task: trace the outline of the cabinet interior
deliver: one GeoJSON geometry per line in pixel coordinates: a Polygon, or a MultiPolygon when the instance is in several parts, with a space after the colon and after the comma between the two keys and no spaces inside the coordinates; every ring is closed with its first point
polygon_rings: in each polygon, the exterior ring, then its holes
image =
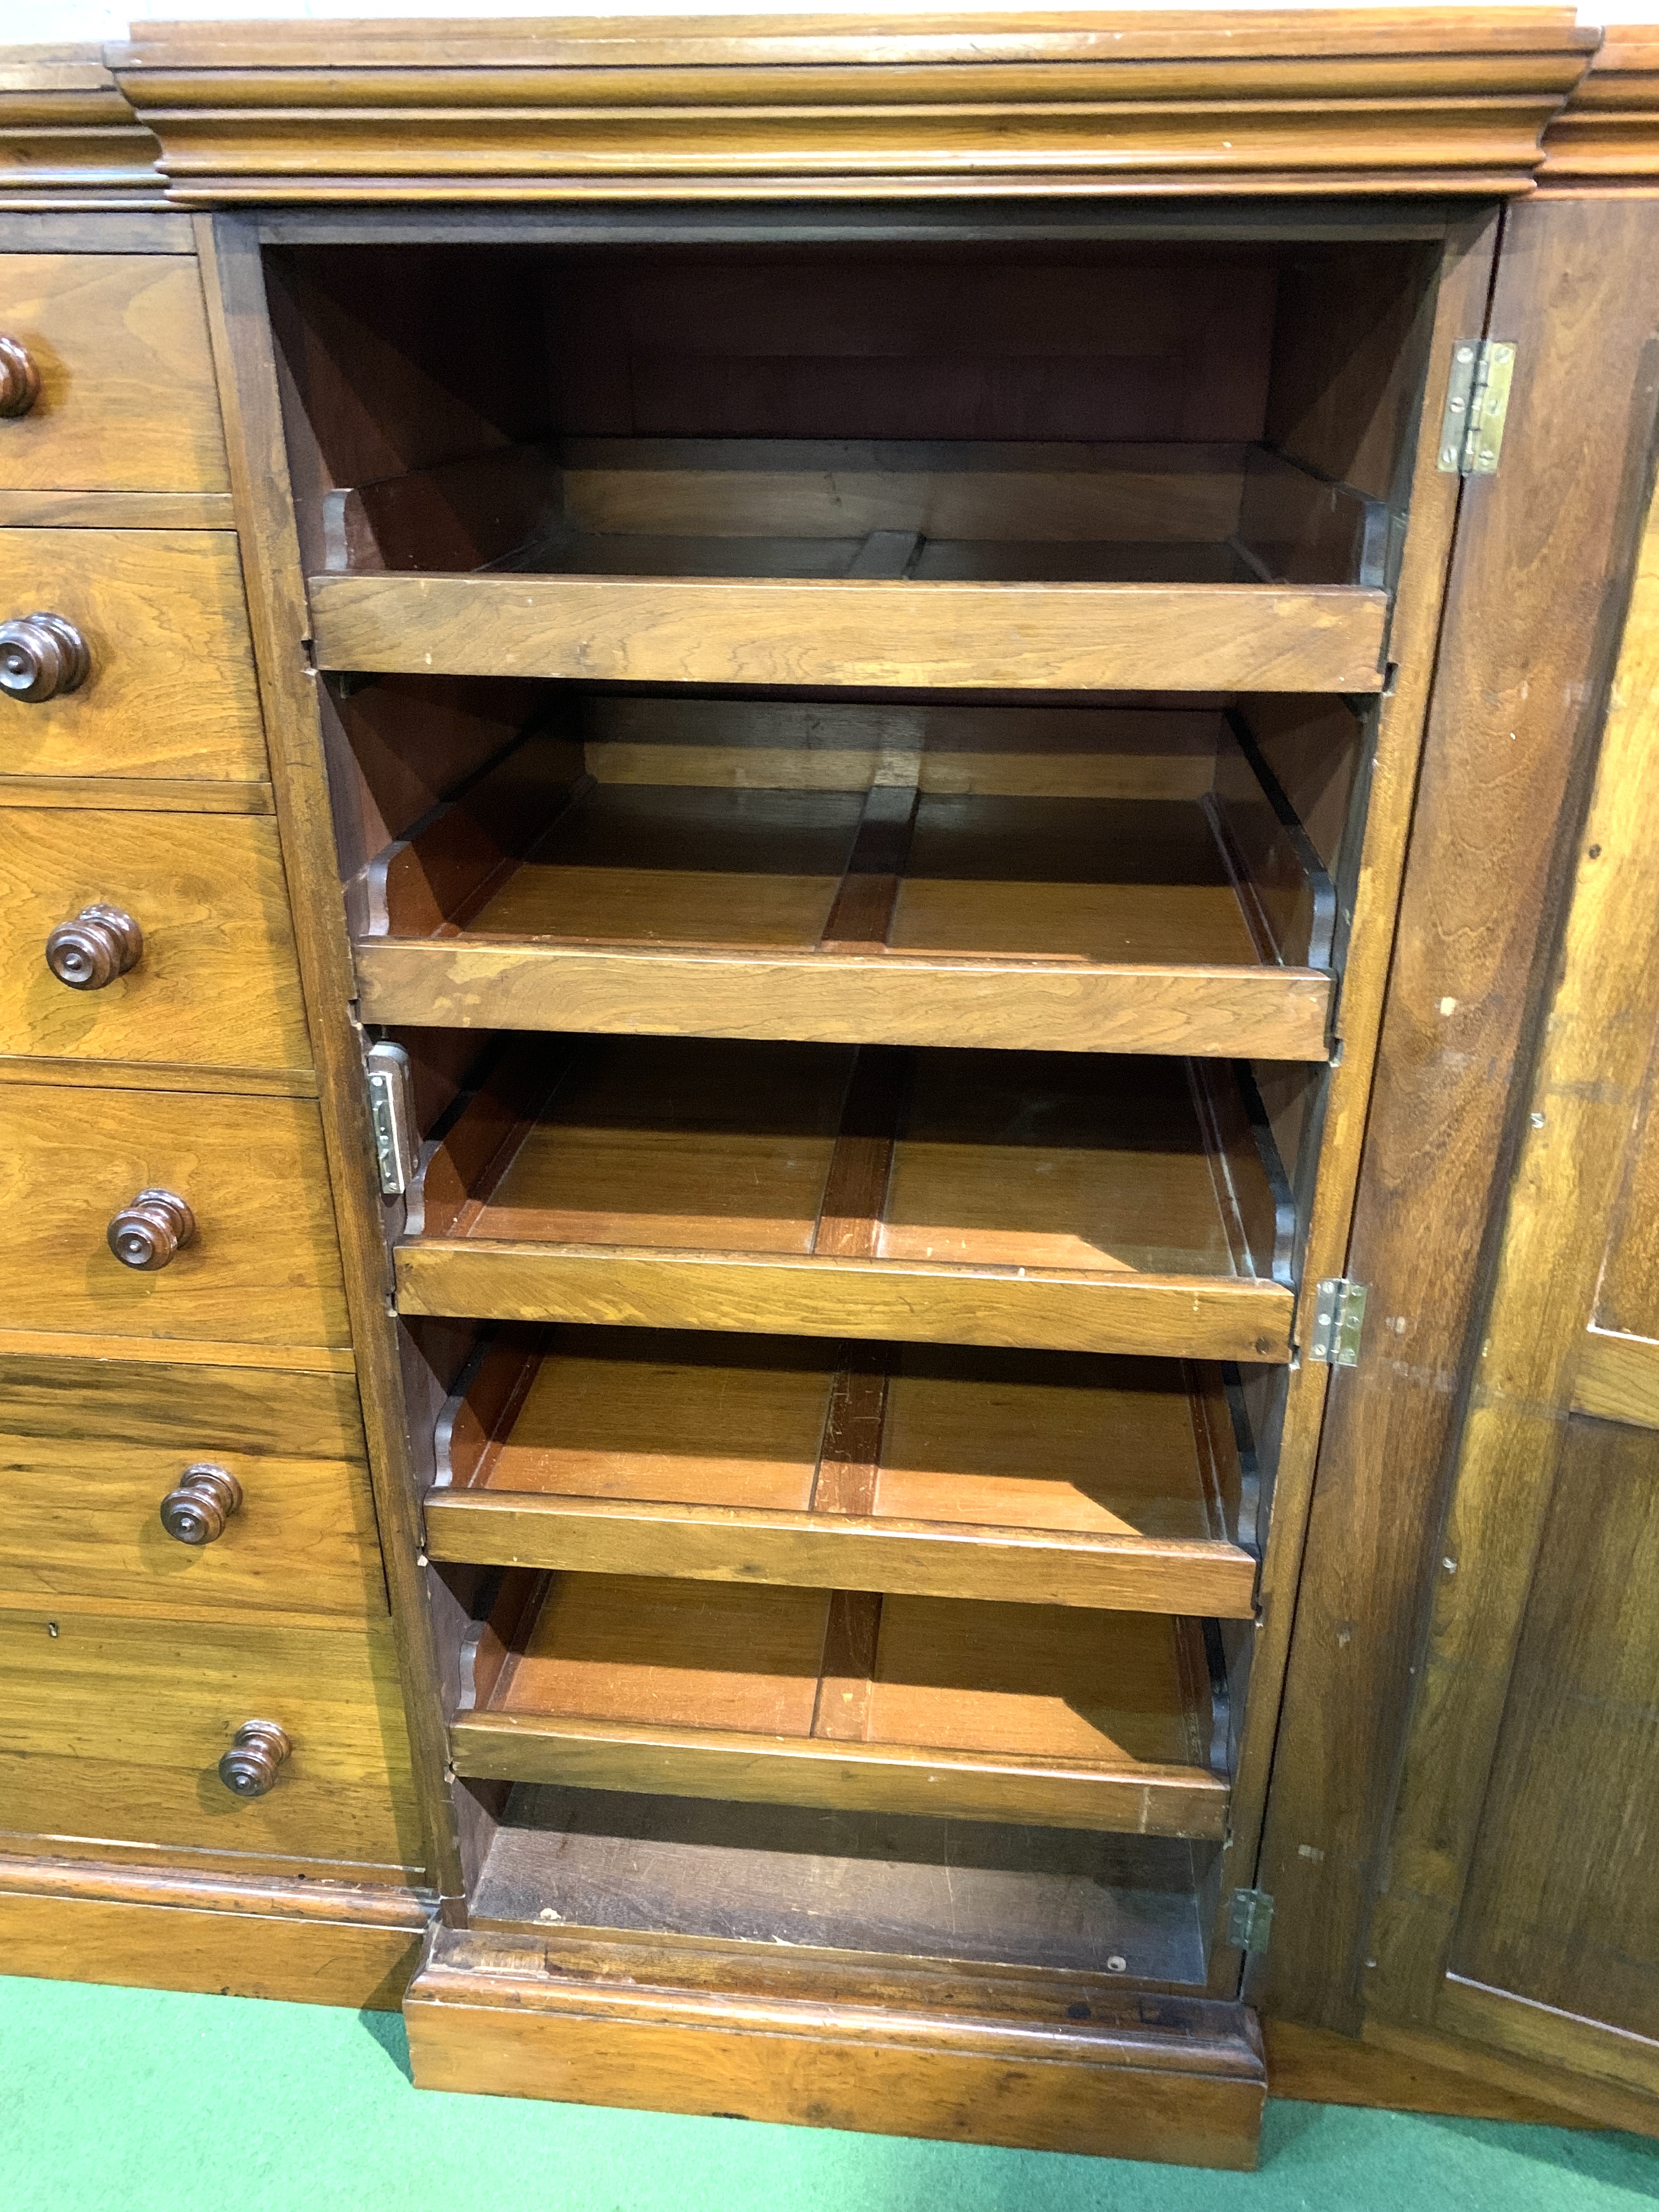
{"type": "Polygon", "coordinates": [[[1237,1990],[1218,1913],[1305,1237],[1317,1179],[1443,240],[1437,235],[1291,235],[1272,222],[1228,239],[783,243],[757,222],[749,243],[272,246],[264,262],[362,1022],[407,1054],[419,1164],[386,1219],[472,1925],[575,1929],[1094,1972],[1166,1989],[1237,1990]]]}

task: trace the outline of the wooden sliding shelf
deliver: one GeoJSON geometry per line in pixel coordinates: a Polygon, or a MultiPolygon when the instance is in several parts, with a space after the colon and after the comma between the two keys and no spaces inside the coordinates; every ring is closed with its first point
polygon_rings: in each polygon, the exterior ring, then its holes
{"type": "Polygon", "coordinates": [[[1238,1391],[1219,1369],[1176,1362],[569,1328],[499,1331],[471,1361],[438,1426],[438,1483],[425,1500],[428,1553],[445,1561],[1249,1618],[1254,1604],[1257,1475],[1242,1425],[1238,1391]]]}
{"type": "Polygon", "coordinates": [[[1331,879],[1241,713],[601,697],[564,706],[374,861],[361,883],[356,955],[363,1018],[380,1023],[935,1044],[971,1036],[986,1046],[1323,1060],[1328,1050],[1335,898],[1331,879]]]}
{"type": "Polygon", "coordinates": [[[607,438],[499,451],[329,493],[324,503],[324,568],[309,585],[317,665],[325,669],[721,684],[1376,692],[1383,684],[1385,506],[1256,445],[607,438]]]}
{"type": "Polygon", "coordinates": [[[602,1789],[1216,1838],[1225,1830],[1226,1697],[1218,1638],[1196,1623],[1165,1615],[606,1575],[507,1573],[462,1656],[461,1703],[450,1734],[456,1771],[476,1778],[571,1784],[602,1789]]]}
{"type": "Polygon", "coordinates": [[[408,1232],[396,1249],[397,1296],[404,1313],[1019,1346],[1259,1361],[1289,1358],[1294,1203],[1247,1072],[1210,1060],[635,1039],[520,1040],[437,1134],[408,1196],[408,1232]]]}

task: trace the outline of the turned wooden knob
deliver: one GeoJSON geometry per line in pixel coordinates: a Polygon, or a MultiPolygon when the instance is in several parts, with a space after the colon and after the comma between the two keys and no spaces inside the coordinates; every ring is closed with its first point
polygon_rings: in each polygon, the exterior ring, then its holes
{"type": "Polygon", "coordinates": [[[0,334],[0,417],[18,417],[27,414],[39,398],[40,386],[38,368],[21,342],[0,334]]]}
{"type": "Polygon", "coordinates": [[[184,1199],[165,1189],[143,1189],[110,1221],[107,1232],[108,1249],[123,1265],[140,1271],[153,1271],[168,1265],[180,1248],[193,1241],[197,1226],[191,1209],[184,1199]]]}
{"type": "Polygon", "coordinates": [[[290,1753],[290,1743],[283,1730],[275,1723],[252,1719],[238,1728],[232,1744],[218,1762],[218,1773],[225,1786],[241,1797],[262,1796],[274,1786],[280,1768],[290,1753]]]}
{"type": "Polygon", "coordinates": [[[55,978],[76,990],[99,989],[132,969],[143,957],[143,939],[140,925],[124,911],[100,902],[84,908],[73,920],[55,927],[48,935],[45,949],[46,964],[55,978]]]}
{"type": "Polygon", "coordinates": [[[239,1510],[243,1501],[243,1488],[234,1474],[214,1463],[198,1463],[186,1468],[175,1487],[162,1499],[159,1515],[168,1534],[182,1543],[197,1547],[216,1540],[222,1534],[228,1518],[239,1510]]]}
{"type": "Polygon", "coordinates": [[[76,690],[89,673],[89,653],[84,640],[70,622],[51,612],[38,612],[0,623],[0,691],[21,702],[39,702],[76,690]]]}

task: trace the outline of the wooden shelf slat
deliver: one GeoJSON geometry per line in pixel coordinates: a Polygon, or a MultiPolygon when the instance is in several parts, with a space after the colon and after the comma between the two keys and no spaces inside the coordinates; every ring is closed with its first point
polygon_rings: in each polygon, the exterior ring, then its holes
{"type": "Polygon", "coordinates": [[[546,1337],[506,1331],[484,1347],[439,1425],[440,1484],[425,1501],[427,1551],[437,1560],[1249,1618],[1253,1607],[1255,1560],[1233,1534],[1253,1513],[1254,1469],[1242,1463],[1221,1375],[1163,1362],[1111,1363],[848,1345],[567,1331],[546,1337]]]}
{"type": "Polygon", "coordinates": [[[1358,586],[938,582],[389,574],[310,579],[316,664],[325,670],[658,683],[1125,690],[1163,689],[1362,693],[1382,690],[1386,593],[1358,586]]]}
{"type": "Polygon", "coordinates": [[[843,1593],[609,1576],[556,1575],[540,1601],[523,1577],[507,1577],[490,1622],[507,1650],[471,1707],[456,1714],[450,1737],[457,1771],[478,1778],[1083,1827],[1216,1839],[1224,1832],[1229,1787],[1213,1764],[1218,1711],[1197,1624],[1166,1616],[843,1593]]]}
{"type": "Polygon", "coordinates": [[[1249,445],[610,438],[489,453],[331,494],[324,524],[330,569],[310,582],[318,665],[331,669],[677,683],[1359,692],[1380,690],[1387,594],[1380,586],[1381,504],[1249,445]]]}
{"type": "Polygon", "coordinates": [[[850,1048],[598,1038],[557,1048],[528,1038],[456,1115],[410,1189],[408,1233],[395,1252],[399,1303],[404,1312],[1077,1349],[1259,1360],[1289,1357],[1291,1209],[1267,1134],[1207,1062],[963,1052],[893,1055],[903,1068],[886,1171],[870,1182],[836,1164],[879,1136],[848,1124],[861,1094],[850,1048]],[[869,1235],[833,1226],[841,1189],[859,1193],[869,1235]]]}
{"type": "MultiPolygon", "coordinates": [[[[1327,1056],[1334,897],[1328,875],[1240,720],[1106,711],[961,708],[945,722],[949,744],[922,750],[937,716],[832,703],[814,714],[818,750],[789,744],[799,719],[720,702],[654,702],[645,747],[631,715],[624,781],[594,777],[618,765],[604,734],[532,733],[377,858],[363,878],[356,957],[363,1017],[374,1023],[917,1044],[980,1043],[1017,1049],[1143,1051],[1320,1061],[1327,1056]],[[1170,736],[1167,759],[1149,752],[1146,723],[1210,722],[1208,760],[1170,736]],[[1115,738],[1137,749],[1121,763],[1083,746],[1115,738]],[[842,739],[838,772],[823,736],[842,739]],[[645,750],[658,781],[639,777],[645,750]]],[[[616,720],[600,709],[578,725],[604,733],[616,720]]]]}

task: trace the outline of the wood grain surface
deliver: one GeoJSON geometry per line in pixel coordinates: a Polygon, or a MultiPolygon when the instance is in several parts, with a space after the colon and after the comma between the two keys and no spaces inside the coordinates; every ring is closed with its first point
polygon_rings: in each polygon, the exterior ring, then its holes
{"type": "Polygon", "coordinates": [[[1646,437],[1641,357],[1653,321],[1645,303],[1659,241],[1639,203],[1562,201],[1510,211],[1490,327],[1522,341],[1529,358],[1526,404],[1512,411],[1503,471],[1466,489],[1380,1048],[1376,1089],[1346,1271],[1370,1285],[1372,1352],[1335,1380],[1313,1503],[1261,1880],[1280,1900],[1281,1919],[1266,1966],[1267,2008],[1337,2027],[1356,2025],[1362,1938],[1409,1684],[1420,1595],[1432,1588],[1443,1471],[1481,1266],[1482,1237],[1504,1172],[1511,1072],[1537,1003],[1560,823],[1572,815],[1622,613],[1620,575],[1640,515],[1620,511],[1620,482],[1632,441],[1646,437]],[[1579,394],[1586,348],[1604,363],[1577,441],[1564,447],[1553,427],[1579,394]],[[1540,638],[1554,674],[1539,681],[1540,638]]]}
{"type": "Polygon", "coordinates": [[[413,37],[394,26],[133,26],[133,42],[109,57],[123,91],[162,140],[172,198],[187,202],[356,198],[376,200],[791,197],[1065,193],[1504,192],[1524,190],[1537,163],[1539,133],[1580,75],[1595,41],[1559,11],[1462,9],[1417,18],[1409,54],[1401,54],[1386,15],[1266,10],[1244,36],[1225,12],[1142,16],[1131,29],[1013,15],[969,30],[957,18],[796,17],[787,35],[727,16],[546,40],[459,22],[413,37]],[[1224,112],[1231,136],[1218,141],[1206,116],[1224,112]]]}
{"type": "Polygon", "coordinates": [[[556,1577],[538,1618],[517,1635],[487,1705],[460,1714],[451,1732],[459,1771],[675,1794],[846,1806],[1210,1837],[1224,1820],[1225,1782],[1208,1770],[1207,1688],[1194,1673],[1192,1624],[1157,1616],[889,1595],[867,1601],[868,1635],[853,1636],[840,1618],[841,1593],[568,1573],[556,1577]]]}
{"type": "Polygon", "coordinates": [[[243,1606],[361,1620],[385,1615],[386,1593],[354,1389],[349,1378],[134,1364],[116,1359],[78,1362],[12,1356],[0,1360],[0,1439],[9,1502],[0,1542],[0,1602],[38,1604],[60,1599],[146,1603],[162,1619],[243,1606]],[[175,1540],[161,1526],[158,1507],[188,1466],[203,1462],[227,1468],[243,1484],[244,1501],[216,1540],[197,1547],[175,1540]]]}
{"type": "MultiPolygon", "coordinates": [[[[1217,1431],[1193,1400],[1218,1379],[1152,1364],[989,1359],[874,1346],[848,1371],[842,1348],[770,1340],[740,1346],[723,1339],[643,1339],[596,1332],[565,1335],[542,1357],[526,1348],[526,1370],[492,1434],[474,1425],[471,1448],[451,1460],[455,1486],[430,1492],[424,1513],[428,1552],[447,1559],[1174,1612],[1249,1614],[1255,1564],[1232,1537],[1223,1492],[1237,1493],[1237,1474],[1214,1465],[1217,1431]],[[857,1443],[859,1481],[846,1482],[839,1392],[872,1382],[877,1389],[870,1433],[857,1443]]],[[[466,1406],[455,1404],[451,1435],[465,1429],[466,1406]]]]}
{"type": "Polygon", "coordinates": [[[255,1881],[0,1855],[0,1942],[11,1974],[395,2010],[419,1960],[429,1915],[419,1896],[392,1888],[300,1879],[255,1881]]]}
{"type": "Polygon", "coordinates": [[[198,270],[190,258],[173,254],[13,253],[0,255],[0,331],[25,347],[40,375],[40,396],[25,415],[0,423],[0,482],[9,490],[224,492],[228,486],[198,270]]]}
{"type": "Polygon", "coordinates": [[[525,2095],[1121,2155],[1177,2158],[1196,2166],[1253,2166],[1264,2081],[1259,2034],[1244,2008],[1177,1997],[1148,2002],[1113,1990],[1103,1978],[1068,1977],[1051,1992],[1023,1975],[905,1970],[891,1962],[783,1960],[771,1946],[701,1946],[660,1938],[638,1943],[443,1930],[434,1939],[406,2003],[415,2077],[419,2086],[525,2095]]]}
{"type": "Polygon", "coordinates": [[[352,977],[314,684],[295,646],[305,629],[304,598],[262,263],[257,239],[236,222],[216,217],[194,224],[228,452],[261,702],[271,734],[276,802],[295,923],[296,944],[323,1102],[320,1157],[307,1163],[311,1187],[329,1207],[343,1274],[343,1304],[362,1401],[405,1708],[420,1863],[441,1896],[455,1897],[462,1887],[453,1799],[444,1781],[443,1717],[425,1569],[419,1565],[418,1509],[408,1468],[408,1425],[394,1328],[389,1322],[386,1255],[359,1041],[349,1018],[352,977]]]}
{"type": "Polygon", "coordinates": [[[8,775],[185,778],[244,783],[264,780],[266,767],[236,539],[227,531],[19,530],[0,532],[0,605],[8,618],[44,609],[59,614],[78,628],[90,649],[91,674],[76,691],[44,702],[0,701],[4,773],[8,775]]]}
{"type": "Polygon", "coordinates": [[[1055,690],[1233,689],[1364,692],[1381,690],[1385,595],[1358,587],[1225,585],[810,582],[627,576],[374,575],[312,578],[310,597],[319,665],[331,669],[730,684],[830,684],[1055,690]]]}
{"type": "Polygon", "coordinates": [[[246,1614],[236,1625],[167,1622],[39,1603],[0,1610],[1,1771],[8,1835],[39,1838],[62,1854],[97,1857],[100,1839],[148,1846],[157,1855],[182,1845],[230,1861],[243,1856],[350,1865],[349,1878],[400,1883],[420,1859],[395,1655],[387,1627],[269,1628],[246,1614]],[[219,1781],[216,1765],[243,1721],[275,1718],[294,1747],[269,1795],[240,1800],[219,1781]]]}
{"type": "Polygon", "coordinates": [[[122,1337],[226,1341],[276,1346],[349,1346],[340,1261],[314,1102],[274,1097],[218,1097],[210,1108],[190,1092],[99,1090],[22,1082],[0,1085],[0,1200],[9,1211],[10,1265],[0,1292],[0,1327],[122,1337]],[[198,1235],[165,1268],[139,1272],[117,1262],[105,1243],[109,1220],[145,1188],[173,1188],[185,1196],[197,1215],[198,1235]]]}
{"type": "Polygon", "coordinates": [[[5,841],[0,850],[0,1053],[281,1071],[295,1077],[309,1069],[311,1057],[276,825],[257,817],[14,808],[4,813],[5,841]],[[43,951],[50,931],[96,902],[123,910],[140,925],[143,950],[137,967],[99,989],[70,989],[47,969],[43,951]]]}

